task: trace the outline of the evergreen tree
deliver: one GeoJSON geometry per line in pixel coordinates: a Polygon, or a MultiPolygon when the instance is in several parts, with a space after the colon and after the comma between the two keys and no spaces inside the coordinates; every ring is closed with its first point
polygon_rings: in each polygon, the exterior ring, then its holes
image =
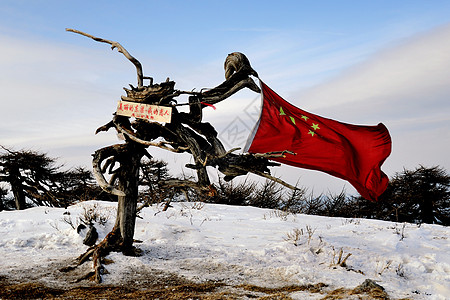
{"type": "Polygon", "coordinates": [[[55,160],[42,153],[38,153],[30,150],[13,151],[3,147],[4,152],[0,157],[0,180],[9,184],[15,200],[16,208],[20,210],[27,207],[26,199],[29,199],[38,205],[47,205],[51,206],[55,199],[53,192],[55,187],[54,177],[59,167],[55,167],[55,160]]]}
{"type": "Polygon", "coordinates": [[[445,225],[450,225],[450,219],[449,215],[450,209],[450,175],[442,168],[437,166],[428,168],[421,166],[413,170],[406,170],[397,174],[392,178],[386,191],[381,198],[381,203],[383,207],[383,212],[392,220],[401,222],[428,223],[435,223],[445,225]]]}
{"type": "Polygon", "coordinates": [[[161,160],[149,159],[141,161],[140,169],[139,184],[141,188],[139,192],[139,201],[149,205],[154,203],[158,203],[166,201],[170,201],[177,193],[174,188],[166,187],[162,184],[167,180],[173,179],[170,175],[167,166],[167,162],[161,160]]]}
{"type": "Polygon", "coordinates": [[[7,183],[12,193],[15,203],[15,208],[19,210],[27,208],[31,204],[43,206],[66,207],[76,201],[91,199],[99,199],[100,194],[106,200],[111,200],[111,196],[103,192],[98,186],[94,180],[91,172],[83,168],[77,168],[67,171],[60,171],[61,167],[56,165],[56,160],[46,155],[48,154],[28,150],[14,151],[0,146],[4,151],[0,155],[0,182],[7,183]]]}

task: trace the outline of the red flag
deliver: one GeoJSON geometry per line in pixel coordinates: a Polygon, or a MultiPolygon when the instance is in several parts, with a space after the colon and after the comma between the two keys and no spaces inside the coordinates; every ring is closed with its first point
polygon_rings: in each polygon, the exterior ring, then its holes
{"type": "Polygon", "coordinates": [[[322,171],[350,182],[363,197],[374,202],[385,190],[389,181],[387,176],[379,169],[391,151],[391,138],[386,127],[381,123],[376,126],[364,126],[347,124],[318,116],[297,108],[283,99],[261,81],[263,105],[260,118],[251,135],[245,149],[250,153],[267,153],[287,150],[295,153],[296,155],[286,153],[284,157],[276,158],[271,158],[272,160],[298,167],[322,171]]]}

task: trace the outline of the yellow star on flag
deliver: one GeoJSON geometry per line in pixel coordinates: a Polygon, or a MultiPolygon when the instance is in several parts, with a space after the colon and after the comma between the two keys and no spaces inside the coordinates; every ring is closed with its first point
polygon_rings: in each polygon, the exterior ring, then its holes
{"type": "Polygon", "coordinates": [[[308,134],[312,134],[310,135],[313,136],[315,135],[315,132],[311,130],[309,130],[308,134]]]}
{"type": "Polygon", "coordinates": [[[320,129],[319,125],[314,123],[313,124],[311,127],[315,130],[320,129]]]}

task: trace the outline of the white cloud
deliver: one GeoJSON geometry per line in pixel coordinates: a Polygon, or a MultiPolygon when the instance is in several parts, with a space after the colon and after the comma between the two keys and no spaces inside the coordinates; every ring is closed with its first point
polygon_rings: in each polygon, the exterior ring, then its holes
{"type": "Polygon", "coordinates": [[[402,43],[379,52],[366,61],[337,76],[335,79],[305,91],[298,98],[310,102],[313,109],[325,107],[336,106],[354,102],[367,102],[376,101],[382,103],[396,99],[404,99],[414,96],[421,95],[424,101],[432,95],[444,90],[446,94],[450,88],[449,82],[450,74],[450,25],[434,30],[434,31],[407,39],[402,43]]]}
{"type": "Polygon", "coordinates": [[[51,152],[58,147],[71,144],[76,140],[83,144],[95,143],[93,139],[78,140],[77,136],[87,136],[92,135],[96,128],[109,121],[115,109],[116,102],[123,93],[119,86],[127,84],[124,77],[133,72],[132,67],[120,62],[120,54],[114,53],[118,58],[108,55],[108,48],[99,51],[68,44],[56,43],[36,39],[32,37],[23,37],[17,38],[0,34],[0,43],[8,46],[0,48],[0,116],[1,120],[0,129],[2,136],[1,144],[9,147],[20,148],[36,148],[51,152]],[[119,82],[121,75],[124,83],[119,82]]]}
{"type": "Polygon", "coordinates": [[[448,152],[450,148],[450,100],[450,24],[429,32],[411,37],[375,54],[365,61],[340,74],[333,79],[309,89],[297,93],[288,100],[301,107],[315,113],[349,123],[362,124],[376,124],[381,121],[389,128],[393,141],[393,151],[383,167],[390,176],[404,168],[416,168],[419,164],[430,165],[439,165],[450,170],[448,152]]]}
{"type": "MultiPolygon", "coordinates": [[[[329,81],[294,94],[288,88],[294,86],[298,88],[312,83],[315,79],[302,85],[302,79],[321,75],[316,72],[334,72],[361,60],[370,52],[366,44],[347,50],[343,48],[328,54],[326,49],[307,48],[304,53],[291,53],[299,45],[298,41],[283,44],[289,37],[281,36],[276,40],[265,40],[236,50],[246,53],[255,68],[269,85],[282,94],[278,87],[281,81],[281,90],[289,91],[291,95],[285,99],[300,107],[325,116],[351,123],[385,123],[390,130],[393,140],[394,151],[385,164],[385,168],[390,176],[404,166],[413,167],[420,163],[441,165],[449,169],[448,154],[449,129],[450,61],[450,25],[425,34],[419,35],[379,52],[329,81]],[[306,63],[298,63],[317,50],[321,54],[306,63]],[[283,48],[276,49],[275,44],[282,44],[283,48]]],[[[0,112],[2,139],[0,143],[17,148],[30,146],[61,158],[70,165],[81,163],[90,166],[90,154],[96,149],[116,142],[114,135],[93,136],[94,129],[109,121],[115,109],[115,103],[123,93],[122,86],[135,82],[135,69],[121,54],[109,50],[108,46],[88,40],[78,44],[63,44],[33,39],[15,38],[0,35],[0,42],[8,47],[0,48],[0,95],[2,108],[0,112]]],[[[178,62],[158,61],[152,56],[137,57],[144,65],[144,69],[159,82],[169,76],[177,82],[177,88],[187,90],[220,84],[223,79],[222,65],[227,53],[225,49],[224,54],[212,62],[196,65],[190,61],[181,67],[178,62]]],[[[243,109],[255,100],[256,94],[240,92],[235,97],[217,105],[218,109],[205,111],[205,121],[211,122],[220,133],[237,116],[242,117],[249,127],[253,126],[243,109]]],[[[287,167],[273,169],[284,179],[293,184],[301,177],[300,184],[316,188],[318,193],[328,188],[333,191],[339,191],[343,185],[343,181],[324,174],[287,167]]],[[[171,163],[177,165],[184,164],[185,156],[170,156],[171,163]]],[[[157,151],[163,159],[168,155],[157,151]]],[[[331,48],[343,46],[338,43],[331,48]]],[[[74,35],[74,39],[85,39],[74,35]]]]}

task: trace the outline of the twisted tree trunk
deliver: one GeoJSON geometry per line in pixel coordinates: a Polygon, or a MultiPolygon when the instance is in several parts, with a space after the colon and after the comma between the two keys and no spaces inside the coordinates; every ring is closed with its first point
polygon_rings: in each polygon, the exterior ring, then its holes
{"type": "Polygon", "coordinates": [[[142,153],[141,146],[133,142],[128,142],[126,145],[126,150],[122,153],[121,167],[118,175],[119,179],[119,184],[118,188],[125,193],[125,196],[118,196],[118,205],[117,216],[115,226],[119,228],[122,241],[122,252],[127,255],[133,254],[133,248],[132,248],[135,226],[137,203],[138,196],[139,174],[140,161],[142,157],[142,153]]]}

